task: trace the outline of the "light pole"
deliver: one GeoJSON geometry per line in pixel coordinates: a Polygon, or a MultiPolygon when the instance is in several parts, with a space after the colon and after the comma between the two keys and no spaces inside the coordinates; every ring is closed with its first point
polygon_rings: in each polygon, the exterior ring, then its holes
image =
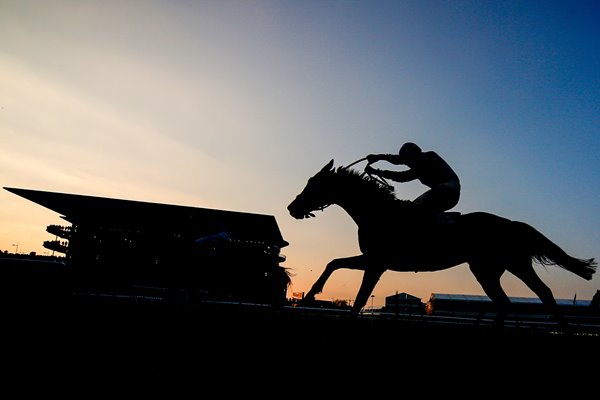
{"type": "Polygon", "coordinates": [[[370,296],[371,298],[371,306],[372,316],[374,313],[374,297],[376,296],[372,295],[370,296]]]}
{"type": "Polygon", "coordinates": [[[12,244],[12,246],[16,246],[15,253],[16,254],[18,254],[18,249],[19,245],[18,241],[16,244],[12,244]]]}

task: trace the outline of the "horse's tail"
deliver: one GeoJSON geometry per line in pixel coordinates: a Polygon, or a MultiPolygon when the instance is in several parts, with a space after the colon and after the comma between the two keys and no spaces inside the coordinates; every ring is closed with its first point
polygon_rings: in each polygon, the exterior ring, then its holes
{"type": "Polygon", "coordinates": [[[522,243],[530,253],[532,259],[543,265],[557,265],[581,277],[586,280],[591,280],[593,275],[596,271],[597,264],[594,258],[584,259],[576,258],[569,255],[557,245],[533,227],[525,223],[514,221],[518,226],[519,237],[523,239],[522,243]]]}

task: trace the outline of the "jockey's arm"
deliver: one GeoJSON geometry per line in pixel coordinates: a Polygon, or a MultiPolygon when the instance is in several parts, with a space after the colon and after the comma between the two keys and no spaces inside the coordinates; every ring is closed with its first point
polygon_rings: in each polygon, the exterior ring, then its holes
{"type": "Polygon", "coordinates": [[[417,179],[417,175],[413,170],[397,171],[382,170],[378,170],[377,176],[378,175],[383,178],[391,179],[392,180],[401,183],[408,182],[417,179]]]}
{"type": "Polygon", "coordinates": [[[379,161],[386,161],[395,165],[402,164],[402,160],[400,158],[398,154],[371,154],[367,156],[367,160],[369,164],[379,161]]]}

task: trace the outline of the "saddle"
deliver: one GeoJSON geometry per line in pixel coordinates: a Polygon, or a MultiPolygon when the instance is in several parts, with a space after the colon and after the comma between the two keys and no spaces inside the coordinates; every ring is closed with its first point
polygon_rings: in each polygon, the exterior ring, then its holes
{"type": "Polygon", "coordinates": [[[435,224],[442,225],[446,225],[453,224],[457,222],[461,214],[460,212],[444,212],[442,213],[438,213],[433,216],[433,223],[435,224]]]}
{"type": "Polygon", "coordinates": [[[442,212],[440,213],[422,213],[412,219],[412,226],[415,232],[420,232],[428,235],[435,231],[442,232],[458,223],[461,213],[459,212],[442,212]]]}

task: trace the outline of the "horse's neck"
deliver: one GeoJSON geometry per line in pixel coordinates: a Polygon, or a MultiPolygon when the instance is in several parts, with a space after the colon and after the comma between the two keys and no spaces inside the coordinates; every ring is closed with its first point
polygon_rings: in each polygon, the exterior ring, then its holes
{"type": "Polygon", "coordinates": [[[353,220],[359,227],[361,227],[369,225],[387,223],[395,220],[401,216],[401,203],[391,203],[393,202],[378,204],[366,201],[364,199],[350,198],[344,198],[336,202],[353,220]]]}
{"type": "Polygon", "coordinates": [[[348,213],[358,226],[389,223],[392,220],[403,219],[411,216],[409,211],[410,201],[397,200],[393,195],[378,187],[371,182],[365,182],[361,176],[358,175],[354,176],[351,175],[339,177],[342,178],[335,182],[335,190],[332,191],[338,195],[334,202],[348,213]]]}
{"type": "Polygon", "coordinates": [[[352,204],[348,204],[341,202],[342,203],[337,203],[350,217],[359,227],[373,218],[368,213],[352,204]]]}

